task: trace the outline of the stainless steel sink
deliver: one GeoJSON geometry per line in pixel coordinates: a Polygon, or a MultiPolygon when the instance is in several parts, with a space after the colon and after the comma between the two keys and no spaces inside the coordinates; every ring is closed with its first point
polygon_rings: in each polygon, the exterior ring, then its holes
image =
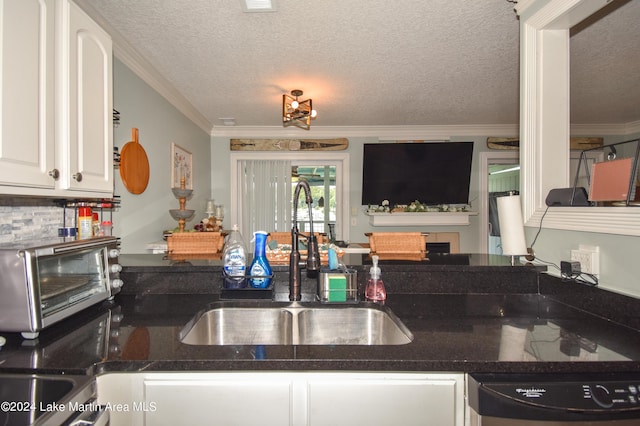
{"type": "Polygon", "coordinates": [[[283,308],[245,307],[231,305],[218,307],[202,312],[189,322],[181,332],[180,338],[183,343],[197,345],[238,345],[249,344],[282,345],[292,344],[292,327],[293,317],[292,313],[283,308]]]}
{"type": "Polygon", "coordinates": [[[403,323],[388,309],[378,309],[374,306],[370,307],[353,307],[344,309],[326,308],[321,307],[302,310],[298,315],[298,334],[299,344],[306,345],[398,345],[410,343],[414,337],[403,323]]]}
{"type": "Polygon", "coordinates": [[[199,312],[180,332],[180,342],[193,345],[398,345],[410,343],[413,338],[412,333],[388,307],[367,303],[355,305],[326,305],[296,302],[284,303],[265,301],[258,302],[221,302],[212,304],[209,309],[199,312]]]}

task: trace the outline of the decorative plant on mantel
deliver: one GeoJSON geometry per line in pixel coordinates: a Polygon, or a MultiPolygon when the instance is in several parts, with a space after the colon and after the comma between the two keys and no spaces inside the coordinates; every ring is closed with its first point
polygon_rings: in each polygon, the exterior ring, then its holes
{"type": "Polygon", "coordinates": [[[424,204],[417,200],[408,205],[403,205],[397,204],[393,206],[390,206],[389,200],[383,200],[379,206],[373,206],[369,205],[367,209],[367,213],[391,213],[406,212],[413,213],[436,212],[466,212],[470,211],[470,205],[451,205],[447,204],[431,205],[424,204]]]}

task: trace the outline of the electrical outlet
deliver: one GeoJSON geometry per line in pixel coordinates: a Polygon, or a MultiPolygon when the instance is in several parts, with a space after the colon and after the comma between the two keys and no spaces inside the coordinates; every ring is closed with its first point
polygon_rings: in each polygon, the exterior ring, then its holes
{"type": "Polygon", "coordinates": [[[595,246],[579,245],[578,250],[571,250],[571,261],[578,261],[580,264],[581,273],[582,272],[590,274],[597,276],[599,273],[599,247],[595,246]]]}

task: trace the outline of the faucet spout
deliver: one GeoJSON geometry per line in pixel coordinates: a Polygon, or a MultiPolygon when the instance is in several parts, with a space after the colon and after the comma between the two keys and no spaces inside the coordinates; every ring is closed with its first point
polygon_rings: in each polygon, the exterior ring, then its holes
{"type": "Polygon", "coordinates": [[[290,301],[297,301],[301,300],[301,269],[306,268],[308,277],[313,278],[317,277],[318,272],[320,268],[320,257],[317,239],[313,231],[312,198],[309,184],[306,180],[300,179],[294,190],[292,228],[291,232],[292,240],[292,251],[290,256],[289,273],[289,297],[290,301]],[[302,234],[298,228],[297,212],[299,196],[302,189],[305,194],[305,199],[309,210],[310,230],[309,235],[302,234]],[[302,263],[299,248],[299,236],[307,237],[307,261],[302,263]]]}

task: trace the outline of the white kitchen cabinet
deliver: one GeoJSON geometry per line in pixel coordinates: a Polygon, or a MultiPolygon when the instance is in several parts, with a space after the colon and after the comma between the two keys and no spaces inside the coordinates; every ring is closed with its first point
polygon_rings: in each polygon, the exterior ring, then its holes
{"type": "Polygon", "coordinates": [[[118,425],[209,425],[234,425],[239,426],[268,425],[279,426],[294,425],[293,418],[294,385],[295,375],[284,373],[213,373],[190,372],[186,373],[116,373],[97,376],[99,403],[110,408],[111,424],[118,425]]]}
{"type": "Polygon", "coordinates": [[[354,425],[387,426],[401,425],[406,426],[462,426],[464,421],[464,403],[463,399],[464,383],[463,376],[448,374],[392,374],[339,374],[315,375],[308,380],[308,426],[354,425]]]}
{"type": "Polygon", "coordinates": [[[201,378],[194,376],[182,378],[146,378],[143,385],[144,393],[144,400],[148,405],[155,404],[156,410],[144,412],[145,425],[168,426],[183,424],[235,425],[240,426],[268,425],[279,426],[292,425],[292,378],[288,376],[253,374],[219,374],[201,378]]]}
{"type": "Polygon", "coordinates": [[[57,81],[58,87],[57,109],[59,113],[56,137],[56,157],[61,171],[60,188],[65,190],[98,192],[111,194],[113,190],[113,140],[112,116],[113,112],[112,89],[112,43],[109,35],[74,3],[67,0],[59,0],[57,14],[59,26],[57,81]]]}
{"type": "Polygon", "coordinates": [[[111,419],[113,424],[144,425],[150,426],[175,424],[311,426],[332,425],[400,425],[463,426],[465,409],[464,392],[464,373],[379,373],[357,372],[189,372],[185,373],[139,373],[109,374],[98,377],[98,396],[100,404],[112,404],[111,419]]]}
{"type": "Polygon", "coordinates": [[[55,180],[48,174],[54,170],[54,55],[55,37],[54,30],[55,4],[53,0],[9,0],[0,2],[1,36],[1,66],[0,91],[1,95],[0,172],[0,184],[9,186],[0,188],[0,192],[11,192],[11,187],[18,193],[25,191],[23,187],[42,188],[50,191],[55,188],[55,180]]]}
{"type": "Polygon", "coordinates": [[[1,2],[0,9],[2,23],[1,70],[2,115],[0,138],[0,194],[81,197],[110,197],[113,193],[112,78],[112,48],[110,36],[76,5],[68,0],[10,0],[1,2]]]}

